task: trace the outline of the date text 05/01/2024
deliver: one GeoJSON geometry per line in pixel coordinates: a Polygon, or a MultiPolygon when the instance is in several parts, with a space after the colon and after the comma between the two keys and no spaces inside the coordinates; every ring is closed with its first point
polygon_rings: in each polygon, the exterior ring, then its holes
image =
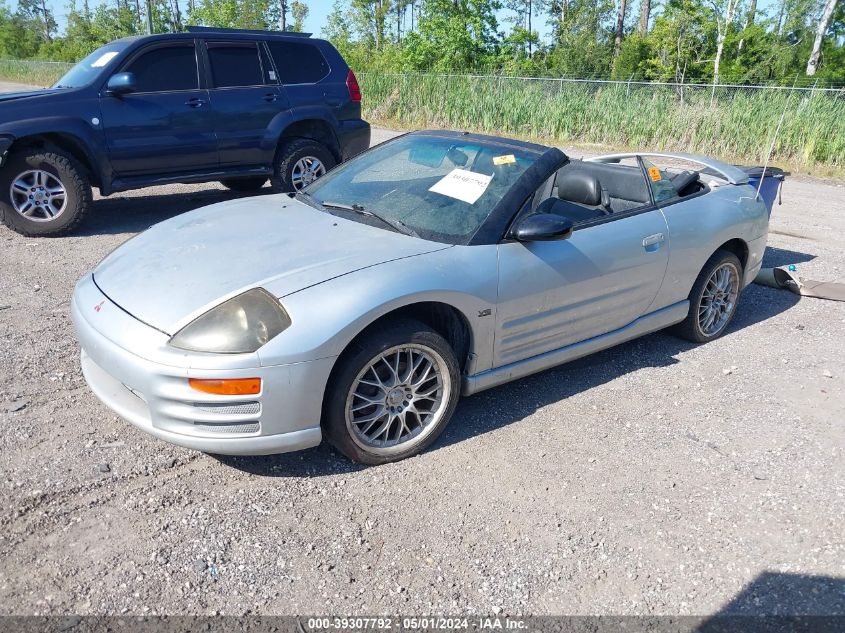
{"type": "Polygon", "coordinates": [[[307,619],[307,626],[309,631],[332,630],[357,631],[371,630],[375,631],[408,630],[416,631],[423,630],[525,630],[528,624],[522,619],[506,617],[478,617],[474,618],[425,616],[426,617],[316,617],[307,619]]]}

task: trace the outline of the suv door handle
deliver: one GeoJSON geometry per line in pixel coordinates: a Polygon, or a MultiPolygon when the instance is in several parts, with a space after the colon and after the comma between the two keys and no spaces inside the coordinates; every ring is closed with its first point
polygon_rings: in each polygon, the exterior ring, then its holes
{"type": "Polygon", "coordinates": [[[274,102],[278,100],[278,96],[276,94],[272,93],[268,93],[263,96],[263,100],[270,103],[274,102]]]}
{"type": "Polygon", "coordinates": [[[658,233],[645,237],[642,241],[642,245],[646,250],[651,251],[657,250],[660,246],[665,240],[664,233],[658,233]]]}
{"type": "Polygon", "coordinates": [[[191,98],[185,102],[185,105],[195,108],[200,107],[206,103],[205,100],[196,97],[191,98]]]}

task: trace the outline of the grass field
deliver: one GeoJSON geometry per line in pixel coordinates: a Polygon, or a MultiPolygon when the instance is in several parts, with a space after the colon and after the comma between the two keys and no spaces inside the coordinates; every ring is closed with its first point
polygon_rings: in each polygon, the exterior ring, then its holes
{"type": "MultiPolygon", "coordinates": [[[[362,72],[359,76],[364,96],[364,116],[372,122],[402,128],[436,127],[465,129],[570,144],[596,144],[608,147],[687,151],[747,162],[763,161],[783,112],[785,114],[772,159],[781,165],[824,174],[842,174],[845,169],[845,93],[804,92],[770,89],[720,88],[713,98],[709,87],[677,87],[654,85],[561,82],[556,80],[461,76],[380,74],[362,72]]],[[[0,80],[46,86],[56,81],[70,65],[60,63],[0,60],[0,80]]]]}
{"type": "Polygon", "coordinates": [[[801,167],[826,166],[838,171],[845,166],[845,94],[798,92],[768,89],[719,89],[712,102],[710,87],[685,87],[681,90],[670,86],[559,82],[555,80],[433,75],[391,75],[360,73],[366,113],[372,120],[404,127],[447,127],[520,136],[562,143],[592,143],[608,146],[686,151],[752,162],[763,160],[782,114],[786,111],[773,155],[774,160],[801,167]]]}
{"type": "Polygon", "coordinates": [[[73,64],[58,62],[19,60],[0,60],[0,80],[44,87],[54,84],[73,64]]]}

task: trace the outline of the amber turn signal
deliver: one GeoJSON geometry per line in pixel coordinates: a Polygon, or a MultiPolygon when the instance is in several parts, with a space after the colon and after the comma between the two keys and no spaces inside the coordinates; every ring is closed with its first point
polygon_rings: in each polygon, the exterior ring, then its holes
{"type": "Polygon", "coordinates": [[[194,389],[201,392],[218,395],[255,395],[261,392],[261,379],[256,377],[254,378],[228,379],[203,379],[189,378],[189,385],[194,389]]]}

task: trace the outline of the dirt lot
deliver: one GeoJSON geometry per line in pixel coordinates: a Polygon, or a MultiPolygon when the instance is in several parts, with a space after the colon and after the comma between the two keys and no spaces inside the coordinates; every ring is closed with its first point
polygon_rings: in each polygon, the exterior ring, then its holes
{"type": "MultiPolygon", "coordinates": [[[[83,383],[68,309],[73,283],[113,248],[156,221],[233,195],[206,185],[162,188],[100,200],[79,235],[57,239],[28,239],[0,227],[0,614],[420,613],[590,614],[845,613],[845,461],[845,306],[756,286],[747,289],[729,335],[700,348],[661,333],[464,400],[446,435],[421,457],[377,468],[357,468],[325,446],[307,452],[264,458],[217,458],[164,444],[130,427],[99,403],[83,383]]],[[[845,187],[842,183],[792,179],[785,188],[783,206],[776,207],[765,266],[796,264],[802,276],[845,280],[845,187]]]]}

